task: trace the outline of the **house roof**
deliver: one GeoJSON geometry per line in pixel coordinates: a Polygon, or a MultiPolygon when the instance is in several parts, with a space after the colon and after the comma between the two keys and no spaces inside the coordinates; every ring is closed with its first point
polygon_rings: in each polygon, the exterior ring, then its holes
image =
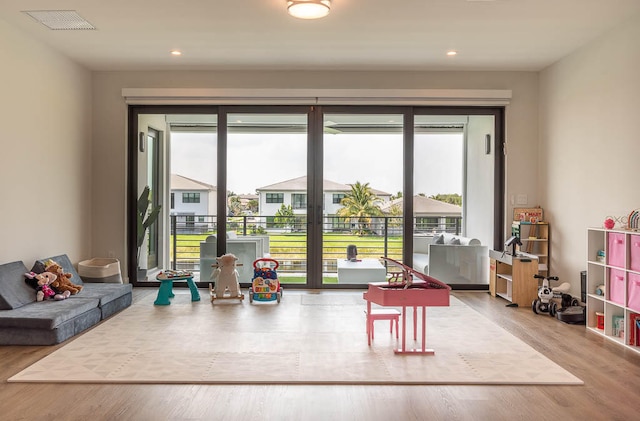
{"type": "Polygon", "coordinates": [[[215,186],[196,180],[176,174],[171,174],[170,183],[171,181],[171,190],[179,190],[212,191],[216,191],[217,189],[215,186]]]}
{"type": "MultiPolygon", "coordinates": [[[[307,176],[303,176],[257,188],[256,191],[305,191],[307,188],[307,176]]],[[[351,192],[351,185],[338,183],[330,180],[325,179],[323,182],[323,191],[340,192],[351,192]]],[[[371,188],[371,192],[379,196],[390,196],[390,193],[371,188]]]]}
{"type": "MultiPolygon", "coordinates": [[[[413,206],[415,215],[427,216],[431,215],[436,216],[462,216],[462,207],[422,196],[417,195],[413,197],[413,206]]],[[[385,213],[389,211],[392,206],[397,205],[402,206],[403,198],[395,199],[381,206],[381,210],[385,213]]]]}

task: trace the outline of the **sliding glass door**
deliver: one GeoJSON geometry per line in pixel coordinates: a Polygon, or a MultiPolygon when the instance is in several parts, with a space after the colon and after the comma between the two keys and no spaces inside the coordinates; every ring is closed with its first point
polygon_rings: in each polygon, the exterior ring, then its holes
{"type": "Polygon", "coordinates": [[[351,288],[386,279],[386,270],[379,257],[385,256],[420,268],[427,241],[439,232],[476,238],[489,248],[501,242],[503,182],[502,109],[387,107],[244,106],[141,106],[130,109],[130,176],[129,257],[141,271],[129,272],[134,282],[153,282],[160,269],[190,270],[202,287],[208,285],[216,257],[228,252],[238,256],[240,280],[246,286],[252,279],[254,261],[269,257],[279,262],[278,275],[284,285],[317,288],[351,288]],[[137,209],[146,186],[149,190],[147,209],[137,209]],[[137,219],[155,218],[154,209],[159,209],[155,221],[138,226],[137,219]]]}
{"type": "MultiPolygon", "coordinates": [[[[307,147],[308,139],[307,121],[309,116],[305,113],[273,113],[245,112],[227,114],[227,194],[226,251],[235,254],[242,266],[238,268],[241,281],[249,282],[253,274],[253,264],[257,259],[272,258],[277,261],[280,282],[285,285],[307,285],[307,217],[308,195],[307,147]]],[[[264,260],[261,264],[276,264],[264,260]]]]}
{"type": "Polygon", "coordinates": [[[323,114],[323,210],[322,243],[323,285],[361,285],[376,281],[380,282],[386,280],[386,271],[380,260],[381,255],[403,261],[402,199],[403,193],[403,114],[335,112],[330,112],[323,114]]]}

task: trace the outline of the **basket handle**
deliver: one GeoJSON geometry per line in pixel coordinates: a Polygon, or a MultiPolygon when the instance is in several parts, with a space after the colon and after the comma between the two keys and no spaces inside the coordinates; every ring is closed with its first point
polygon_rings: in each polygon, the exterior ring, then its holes
{"type": "Polygon", "coordinates": [[[278,260],[277,262],[276,260],[269,258],[261,258],[254,261],[253,264],[254,269],[258,269],[257,264],[260,262],[271,262],[275,264],[275,267],[272,269],[276,270],[279,266],[278,260]]]}

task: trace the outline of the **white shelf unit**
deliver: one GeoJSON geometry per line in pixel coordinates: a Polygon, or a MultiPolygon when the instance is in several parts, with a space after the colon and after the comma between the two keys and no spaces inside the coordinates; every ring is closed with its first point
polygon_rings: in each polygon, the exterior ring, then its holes
{"type": "Polygon", "coordinates": [[[640,305],[638,298],[640,283],[640,233],[634,231],[608,230],[601,228],[588,228],[587,233],[587,314],[586,325],[587,329],[628,348],[640,353],[640,346],[636,346],[630,343],[631,314],[640,314],[640,305]],[[623,322],[624,331],[621,335],[616,332],[616,318],[623,322]],[[598,328],[598,314],[603,316],[603,329],[598,328]]]}

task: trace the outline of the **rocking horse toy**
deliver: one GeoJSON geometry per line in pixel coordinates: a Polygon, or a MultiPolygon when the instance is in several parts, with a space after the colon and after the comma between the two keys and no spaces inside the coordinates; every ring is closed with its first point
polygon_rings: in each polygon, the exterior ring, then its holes
{"type": "Polygon", "coordinates": [[[244,295],[241,291],[238,279],[238,273],[236,267],[242,265],[237,263],[237,257],[232,254],[226,254],[216,258],[217,263],[211,266],[216,268],[211,275],[211,279],[215,284],[214,288],[210,282],[209,287],[212,302],[217,299],[237,299],[242,300],[244,299],[244,295]]]}

